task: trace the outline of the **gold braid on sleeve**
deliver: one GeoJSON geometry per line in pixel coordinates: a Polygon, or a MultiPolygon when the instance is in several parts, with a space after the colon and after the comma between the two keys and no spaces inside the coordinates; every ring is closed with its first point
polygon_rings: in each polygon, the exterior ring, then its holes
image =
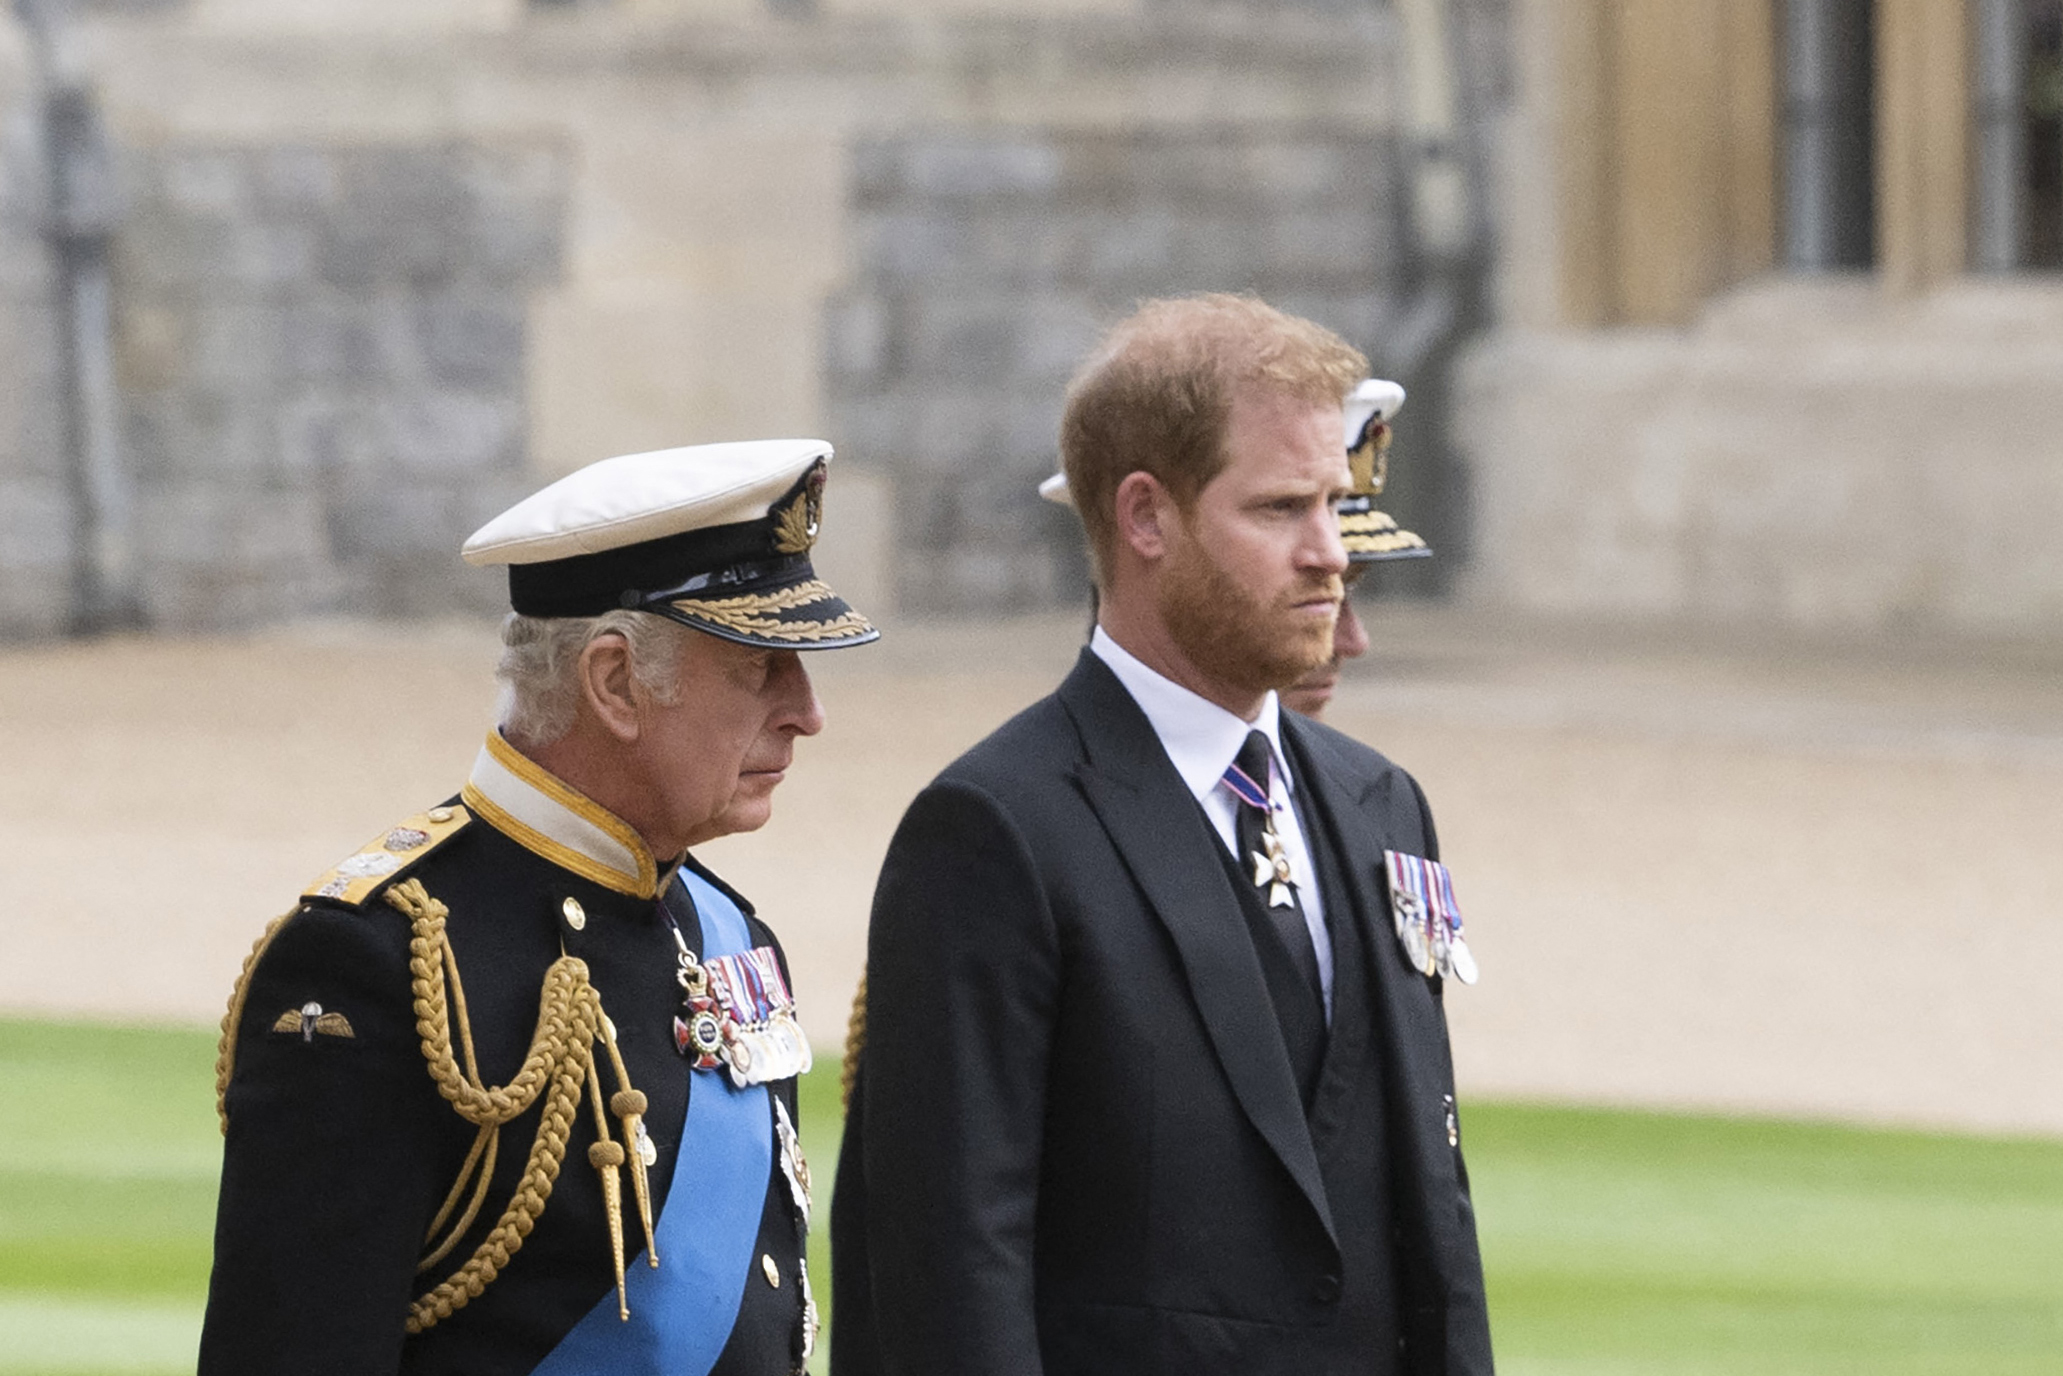
{"type": "Polygon", "coordinates": [[[568,1149],[584,1086],[593,1111],[597,1138],[587,1155],[601,1178],[621,1317],[627,1319],[621,1171],[628,1164],[650,1266],[657,1267],[646,1167],[636,1147],[647,1098],[631,1086],[609,1021],[583,961],[563,955],[546,970],[534,1036],[518,1073],[504,1086],[485,1086],[479,1073],[456,959],[444,927],[449,910],[412,878],[388,888],[384,899],[411,921],[410,968],[416,1028],[430,1076],[457,1114],[480,1130],[453,1186],[429,1227],[419,1274],[443,1260],[475,1222],[494,1172],[500,1128],[542,1100],[542,1117],[514,1195],[487,1236],[458,1268],[412,1304],[403,1326],[411,1335],[428,1329],[478,1297],[517,1253],[545,1208],[568,1149]],[[603,1102],[596,1063],[598,1042],[607,1058],[618,1090],[603,1102]],[[607,1119],[612,1112],[621,1122],[622,1142],[612,1140],[607,1119]],[[465,1208],[452,1218],[469,1183],[473,1185],[465,1208]],[[458,1031],[458,1053],[452,1046],[452,1027],[458,1031]]]}
{"type": "Polygon", "coordinates": [[[851,1098],[866,1040],[867,1022],[867,977],[864,968],[850,1012],[841,1080],[842,1106],[849,1112],[851,1098]]]}
{"type": "Polygon", "coordinates": [[[229,1128],[227,1093],[234,1072],[236,1045],[251,979],[260,960],[279,931],[300,910],[296,908],[270,922],[252,947],[234,984],[221,1028],[216,1067],[216,1102],[221,1133],[226,1138],[229,1128]]]}

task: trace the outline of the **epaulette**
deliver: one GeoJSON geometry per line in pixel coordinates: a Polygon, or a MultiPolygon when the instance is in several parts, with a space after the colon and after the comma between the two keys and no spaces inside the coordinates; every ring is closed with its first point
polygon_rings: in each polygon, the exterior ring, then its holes
{"type": "Polygon", "coordinates": [[[408,818],[367,843],[364,847],[315,879],[302,893],[303,900],[320,899],[355,907],[467,826],[472,819],[465,806],[438,806],[408,818]]]}

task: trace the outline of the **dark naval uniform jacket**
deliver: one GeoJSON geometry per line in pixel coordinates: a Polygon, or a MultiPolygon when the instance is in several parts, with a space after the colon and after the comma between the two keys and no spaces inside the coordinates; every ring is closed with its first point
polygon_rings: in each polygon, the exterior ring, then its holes
{"type": "MultiPolygon", "coordinates": [[[[696,1096],[720,1091],[715,1070],[695,1070],[675,1045],[680,945],[703,953],[702,915],[681,877],[655,863],[632,830],[492,736],[461,797],[409,820],[322,878],[256,950],[226,1019],[222,1085],[226,1143],[200,1370],[206,1376],[531,1373],[592,1310],[618,1322],[609,1201],[588,1150],[599,1138],[589,1086],[550,1125],[543,1144],[564,1143],[555,1169],[542,1170],[542,1208],[527,1222],[496,1228],[525,1181],[550,1094],[493,1133],[494,1165],[472,1221],[443,1256],[424,1264],[440,1212],[439,1240],[471,1205],[474,1189],[455,1190],[482,1133],[458,1114],[430,1070],[424,1042],[444,1035],[452,1062],[490,1088],[517,1082],[540,1026],[546,972],[563,954],[583,961],[632,1087],[644,1096],[652,1215],[681,1211],[691,1223],[711,1202],[696,1195],[728,1147],[679,1163],[683,1129],[696,1096]],[[420,925],[386,899],[411,881],[446,911],[443,930],[459,974],[437,1009],[425,1003],[423,976],[437,961],[420,925]],[[477,1254],[488,1280],[476,1293],[436,1314],[436,1289],[477,1254]]],[[[713,1316],[712,1370],[722,1376],[782,1376],[800,1368],[815,1320],[803,1270],[807,1170],[774,1143],[771,1171],[734,1192],[735,1307],[713,1316]]],[[[650,1269],[627,1169],[616,1205],[628,1271],[650,1269]]],[[[623,1086],[600,1044],[592,1068],[615,1141],[632,1152],[610,1100],[623,1086]]],[[[792,1123],[797,1109],[792,1075],[752,1102],[753,1111],[792,1123]]],[[[742,912],[753,947],[775,941],[746,903],[688,860],[685,865],[742,912]]],[[[661,1251],[661,1268],[691,1259],[661,1251]]]]}
{"type": "Polygon", "coordinates": [[[1475,1222],[1459,1137],[1441,981],[1418,972],[1399,949],[1383,879],[1386,849],[1437,858],[1431,818],[1414,780],[1376,753],[1326,727],[1284,712],[1280,727],[1303,827],[1317,862],[1335,971],[1330,1031],[1277,1014],[1287,946],[1262,940],[1267,916],[1127,689],[1091,651],[1061,686],[950,766],[911,805],[888,852],[871,915],[865,1046],[857,1067],[834,1200],[835,1376],[1140,1376],[1490,1373],[1492,1362],[1475,1222]]]}

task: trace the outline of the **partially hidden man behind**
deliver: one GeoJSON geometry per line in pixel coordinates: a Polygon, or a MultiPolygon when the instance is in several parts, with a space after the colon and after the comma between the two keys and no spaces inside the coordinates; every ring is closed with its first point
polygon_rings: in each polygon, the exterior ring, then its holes
{"type": "Polygon", "coordinates": [[[803,1259],[810,1204],[807,1170],[795,1138],[795,1077],[809,1065],[779,948],[748,902],[694,860],[693,845],[764,824],[798,738],[821,730],[823,715],[797,651],[860,644],[877,633],[811,570],[830,446],[808,439],[705,446],[611,459],[575,473],[503,513],[466,543],[471,562],[508,565],[513,612],[504,627],[502,716],[458,795],[399,822],[318,879],[258,944],[233,995],[218,1073],[226,1146],[200,1370],[204,1373],[646,1373],[784,1376],[805,1363],[817,1326],[803,1259]]]}
{"type": "Polygon", "coordinates": [[[1061,686],[958,760],[917,797],[890,846],[872,908],[864,1028],[835,1195],[833,1370],[839,1375],[1489,1373],[1491,1346],[1442,1005],[1444,974],[1467,960],[1424,798],[1410,776],[1351,739],[1279,709],[1275,692],[1329,659],[1347,562],[1334,507],[1350,493],[1341,403],[1366,361],[1334,334],[1244,297],[1208,296],[1150,303],[1117,327],[1071,386],[1060,440],[1066,476],[1089,537],[1102,602],[1091,643],[1061,686]]]}

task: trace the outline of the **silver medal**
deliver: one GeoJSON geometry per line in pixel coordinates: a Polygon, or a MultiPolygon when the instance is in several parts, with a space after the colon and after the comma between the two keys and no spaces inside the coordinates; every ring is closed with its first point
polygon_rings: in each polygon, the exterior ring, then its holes
{"type": "Polygon", "coordinates": [[[1415,917],[1399,920],[1399,936],[1408,959],[1414,968],[1424,972],[1428,971],[1432,953],[1422,921],[1415,917]]]}
{"type": "Polygon", "coordinates": [[[813,1200],[809,1168],[797,1134],[794,1129],[784,1103],[777,1097],[775,1101],[777,1135],[781,1168],[787,1181],[795,1208],[805,1230],[809,1227],[813,1200]]]}
{"type": "Polygon", "coordinates": [[[1477,983],[1479,971],[1473,956],[1459,932],[1453,935],[1449,949],[1449,961],[1453,976],[1465,985],[1473,985],[1477,983]]]}

